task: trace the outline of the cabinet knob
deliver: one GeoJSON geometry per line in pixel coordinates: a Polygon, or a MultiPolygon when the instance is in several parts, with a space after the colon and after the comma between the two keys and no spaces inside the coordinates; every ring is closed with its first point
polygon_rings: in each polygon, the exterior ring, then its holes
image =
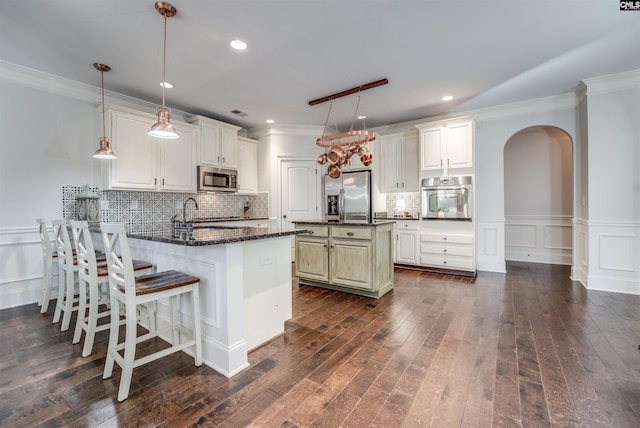
{"type": "Polygon", "coordinates": [[[445,249],[442,251],[445,253],[448,251],[445,249]]]}
{"type": "Polygon", "coordinates": [[[315,233],[312,231],[308,231],[308,235],[309,234],[311,235],[315,233]]]}
{"type": "Polygon", "coordinates": [[[220,156],[217,156],[217,162],[220,162],[220,156]]]}
{"type": "Polygon", "coordinates": [[[226,162],[225,158],[223,155],[222,162],[225,163],[226,162]]]}
{"type": "Polygon", "coordinates": [[[446,241],[448,239],[445,237],[442,239],[446,241]]]}
{"type": "Polygon", "coordinates": [[[355,234],[353,232],[349,232],[348,231],[347,236],[352,236],[355,234]]]}
{"type": "Polygon", "coordinates": [[[446,260],[442,263],[446,264],[448,262],[446,260]]]}

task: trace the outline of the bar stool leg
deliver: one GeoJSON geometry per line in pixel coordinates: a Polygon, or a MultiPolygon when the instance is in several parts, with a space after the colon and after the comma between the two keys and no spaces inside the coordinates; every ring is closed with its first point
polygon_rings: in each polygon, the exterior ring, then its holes
{"type": "Polygon", "coordinates": [[[180,343],[179,333],[177,327],[179,323],[180,316],[179,311],[179,296],[174,296],[170,298],[171,310],[171,316],[172,338],[173,342],[172,343],[174,346],[180,343]]]}
{"type": "Polygon", "coordinates": [[[194,323],[193,330],[193,337],[195,341],[195,365],[199,367],[202,365],[202,355],[201,332],[200,312],[199,295],[199,284],[194,284],[191,294],[192,294],[193,314],[194,323]]]}
{"type": "Polygon", "coordinates": [[[40,313],[45,313],[48,311],[49,303],[51,298],[51,294],[53,283],[53,278],[52,280],[53,272],[53,267],[51,261],[47,261],[49,262],[45,262],[44,275],[44,280],[45,282],[43,292],[42,300],[40,303],[41,308],[40,313]]]}
{"type": "MultiPolygon", "coordinates": [[[[79,300],[77,318],[72,344],[76,344],[80,341],[82,330],[81,323],[80,321],[84,319],[86,315],[87,307],[87,285],[84,280],[79,279],[79,300]]],[[[89,305],[89,310],[91,310],[91,305],[89,305]]]]}
{"type": "Polygon", "coordinates": [[[65,278],[66,284],[66,296],[64,302],[64,312],[62,320],[61,329],[63,332],[68,330],[70,325],[71,318],[73,306],[74,294],[74,273],[72,272],[64,271],[65,278]]]}
{"type": "Polygon", "coordinates": [[[103,380],[111,377],[114,365],[114,353],[117,353],[117,348],[119,336],[119,325],[120,303],[113,295],[110,298],[111,305],[110,320],[109,339],[105,364],[105,367],[103,373],[103,380]]]}
{"type": "Polygon", "coordinates": [[[59,266],[58,271],[58,283],[59,281],[58,290],[58,296],[55,310],[53,319],[52,323],[57,323],[60,319],[62,307],[62,302],[64,302],[65,291],[66,291],[65,286],[66,282],[62,282],[65,275],[63,270],[61,266],[59,266]]]}
{"type": "Polygon", "coordinates": [[[124,400],[128,397],[132,376],[135,360],[135,356],[137,333],[136,308],[127,305],[125,309],[126,313],[126,332],[124,352],[124,357],[121,378],[118,395],[118,401],[120,402],[124,400]]]}

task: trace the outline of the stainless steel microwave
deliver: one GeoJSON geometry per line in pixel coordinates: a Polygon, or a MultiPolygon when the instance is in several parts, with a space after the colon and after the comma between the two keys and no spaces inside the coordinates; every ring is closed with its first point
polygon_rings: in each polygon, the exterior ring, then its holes
{"type": "Polygon", "coordinates": [[[235,170],[219,168],[207,166],[198,166],[198,184],[197,188],[199,192],[237,192],[238,188],[238,172],[235,170]]]}

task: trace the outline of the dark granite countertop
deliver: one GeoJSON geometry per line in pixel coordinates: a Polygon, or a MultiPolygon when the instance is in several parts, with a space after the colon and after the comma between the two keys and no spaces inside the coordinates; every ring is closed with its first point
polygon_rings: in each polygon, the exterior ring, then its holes
{"type": "Polygon", "coordinates": [[[189,219],[189,222],[196,224],[201,223],[230,222],[235,221],[241,221],[264,220],[268,220],[270,217],[243,217],[238,216],[234,217],[211,217],[197,218],[189,219]]]}
{"type": "Polygon", "coordinates": [[[371,227],[380,226],[386,224],[395,223],[395,220],[388,220],[380,219],[373,222],[366,222],[343,220],[345,221],[329,221],[325,220],[315,221],[294,221],[293,223],[297,224],[320,225],[325,225],[329,226],[338,225],[362,227],[371,227]]]}
{"type": "Polygon", "coordinates": [[[147,233],[127,233],[128,238],[133,238],[189,246],[204,246],[224,244],[294,235],[305,233],[307,231],[301,230],[283,230],[273,227],[218,227],[214,228],[194,228],[191,234],[184,233],[177,237],[173,237],[170,231],[147,233]]]}

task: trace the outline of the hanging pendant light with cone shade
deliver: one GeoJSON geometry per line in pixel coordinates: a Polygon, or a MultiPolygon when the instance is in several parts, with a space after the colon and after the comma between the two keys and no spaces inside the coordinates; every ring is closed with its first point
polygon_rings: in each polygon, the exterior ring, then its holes
{"type": "MultiPolygon", "coordinates": [[[[162,88],[162,107],[158,109],[158,122],[154,124],[148,132],[150,136],[166,139],[172,139],[179,138],[176,128],[170,123],[171,112],[165,105],[165,86],[163,83],[162,88]]],[[[163,58],[163,70],[162,83],[166,82],[165,74],[166,72],[166,26],[167,18],[175,16],[177,12],[176,8],[169,3],[159,1],[154,4],[157,12],[164,16],[164,35],[163,58]]]]}
{"type": "Polygon", "coordinates": [[[110,71],[110,67],[108,65],[97,63],[92,64],[97,70],[101,72],[102,103],[102,125],[103,135],[100,140],[100,147],[93,155],[94,158],[103,159],[116,159],[117,157],[111,149],[109,140],[106,136],[105,129],[105,117],[104,86],[104,73],[110,71]]]}

